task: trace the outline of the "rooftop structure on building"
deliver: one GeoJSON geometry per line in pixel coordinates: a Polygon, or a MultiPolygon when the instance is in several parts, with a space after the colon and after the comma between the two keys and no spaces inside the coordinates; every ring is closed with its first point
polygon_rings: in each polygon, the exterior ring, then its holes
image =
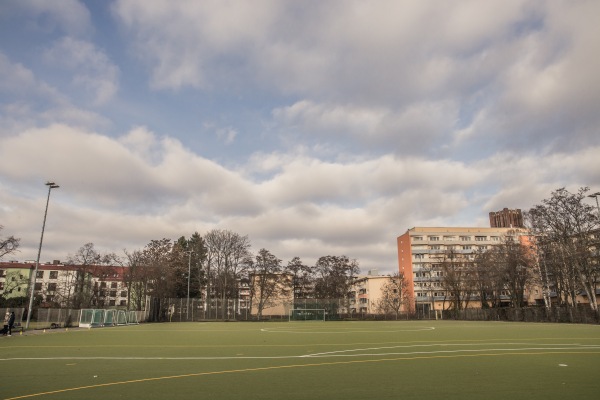
{"type": "Polygon", "coordinates": [[[503,210],[489,213],[490,227],[495,228],[524,228],[524,225],[522,213],[520,209],[512,209],[504,208],[503,210]]]}

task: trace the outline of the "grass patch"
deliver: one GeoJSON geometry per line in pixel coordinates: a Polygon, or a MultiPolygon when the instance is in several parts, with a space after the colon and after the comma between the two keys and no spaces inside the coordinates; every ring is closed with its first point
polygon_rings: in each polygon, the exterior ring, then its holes
{"type": "Polygon", "coordinates": [[[600,363],[600,326],[592,325],[463,322],[447,321],[399,321],[391,322],[194,323],[167,323],[84,330],[54,331],[43,334],[16,336],[0,339],[1,363],[5,375],[0,390],[2,399],[97,399],[114,398],[179,399],[204,397],[214,399],[365,399],[456,399],[475,398],[498,399],[540,399],[585,396],[594,398],[600,390],[596,369],[600,363]]]}

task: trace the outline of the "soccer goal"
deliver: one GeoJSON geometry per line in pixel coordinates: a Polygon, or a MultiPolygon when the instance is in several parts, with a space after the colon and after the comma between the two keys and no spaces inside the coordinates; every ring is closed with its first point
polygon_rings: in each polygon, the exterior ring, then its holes
{"type": "Polygon", "coordinates": [[[132,324],[139,324],[139,322],[137,318],[137,312],[135,311],[128,311],[127,314],[127,323],[131,325],[132,324]]]}
{"type": "Polygon", "coordinates": [[[111,309],[109,310],[105,310],[104,321],[104,326],[112,326],[116,325],[117,314],[117,310],[111,309]]]}
{"type": "Polygon", "coordinates": [[[80,315],[79,323],[79,327],[87,328],[98,327],[103,326],[105,313],[104,310],[92,309],[82,309],[80,315]]]}
{"type": "Polygon", "coordinates": [[[289,321],[325,321],[326,317],[326,309],[294,309],[290,310],[289,317],[289,321]]]}

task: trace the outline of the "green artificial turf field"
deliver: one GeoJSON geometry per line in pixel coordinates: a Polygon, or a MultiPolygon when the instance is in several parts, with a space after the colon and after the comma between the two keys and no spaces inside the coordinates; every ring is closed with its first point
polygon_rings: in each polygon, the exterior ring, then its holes
{"type": "Polygon", "coordinates": [[[61,331],[0,338],[0,364],[2,368],[0,398],[5,399],[220,399],[440,399],[532,399],[598,398],[600,394],[600,325],[503,323],[499,322],[402,321],[395,322],[191,323],[171,323],[61,331]]]}

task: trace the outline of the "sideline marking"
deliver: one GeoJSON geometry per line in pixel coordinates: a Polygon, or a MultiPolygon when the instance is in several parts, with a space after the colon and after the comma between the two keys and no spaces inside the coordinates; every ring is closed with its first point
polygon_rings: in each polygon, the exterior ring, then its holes
{"type": "MultiPolygon", "coordinates": [[[[337,357],[360,357],[375,356],[384,357],[388,356],[428,355],[441,354],[472,353],[488,351],[501,352],[558,350],[600,350],[600,345],[590,345],[562,343],[534,344],[540,347],[487,348],[475,349],[467,349],[420,351],[355,353],[358,352],[398,349],[469,346],[480,346],[484,344],[449,344],[405,345],[351,349],[327,352],[281,356],[245,356],[241,355],[231,356],[203,356],[173,357],[157,356],[153,357],[123,356],[119,357],[111,356],[96,356],[92,357],[80,356],[38,357],[23,357],[1,358],[0,361],[33,361],[98,360],[118,360],[125,361],[148,360],[156,361],[165,360],[171,361],[176,360],[186,361],[203,360],[272,360],[337,357]]],[[[486,343],[486,345],[532,345],[527,343],[486,343]]]]}
{"type": "Polygon", "coordinates": [[[328,366],[337,365],[397,361],[448,358],[477,357],[486,357],[524,355],[530,356],[537,355],[566,354],[600,354],[600,352],[585,353],[577,352],[564,352],[531,353],[474,354],[460,355],[423,356],[411,357],[404,357],[389,359],[365,360],[342,361],[311,364],[298,364],[279,366],[217,371],[167,376],[106,383],[101,384],[62,389],[19,396],[3,399],[6,400],[15,400],[42,396],[82,390],[136,383],[193,377],[216,375],[235,373],[263,371],[291,368],[298,368],[328,366]]]}
{"type": "Polygon", "coordinates": [[[383,333],[406,332],[410,332],[431,331],[437,329],[434,327],[426,327],[410,329],[390,329],[386,330],[354,329],[346,329],[340,328],[339,330],[331,331],[322,331],[314,330],[314,326],[305,330],[301,328],[287,328],[289,327],[281,328],[262,328],[260,332],[277,333],[309,334],[335,334],[358,333],[383,333]]]}

